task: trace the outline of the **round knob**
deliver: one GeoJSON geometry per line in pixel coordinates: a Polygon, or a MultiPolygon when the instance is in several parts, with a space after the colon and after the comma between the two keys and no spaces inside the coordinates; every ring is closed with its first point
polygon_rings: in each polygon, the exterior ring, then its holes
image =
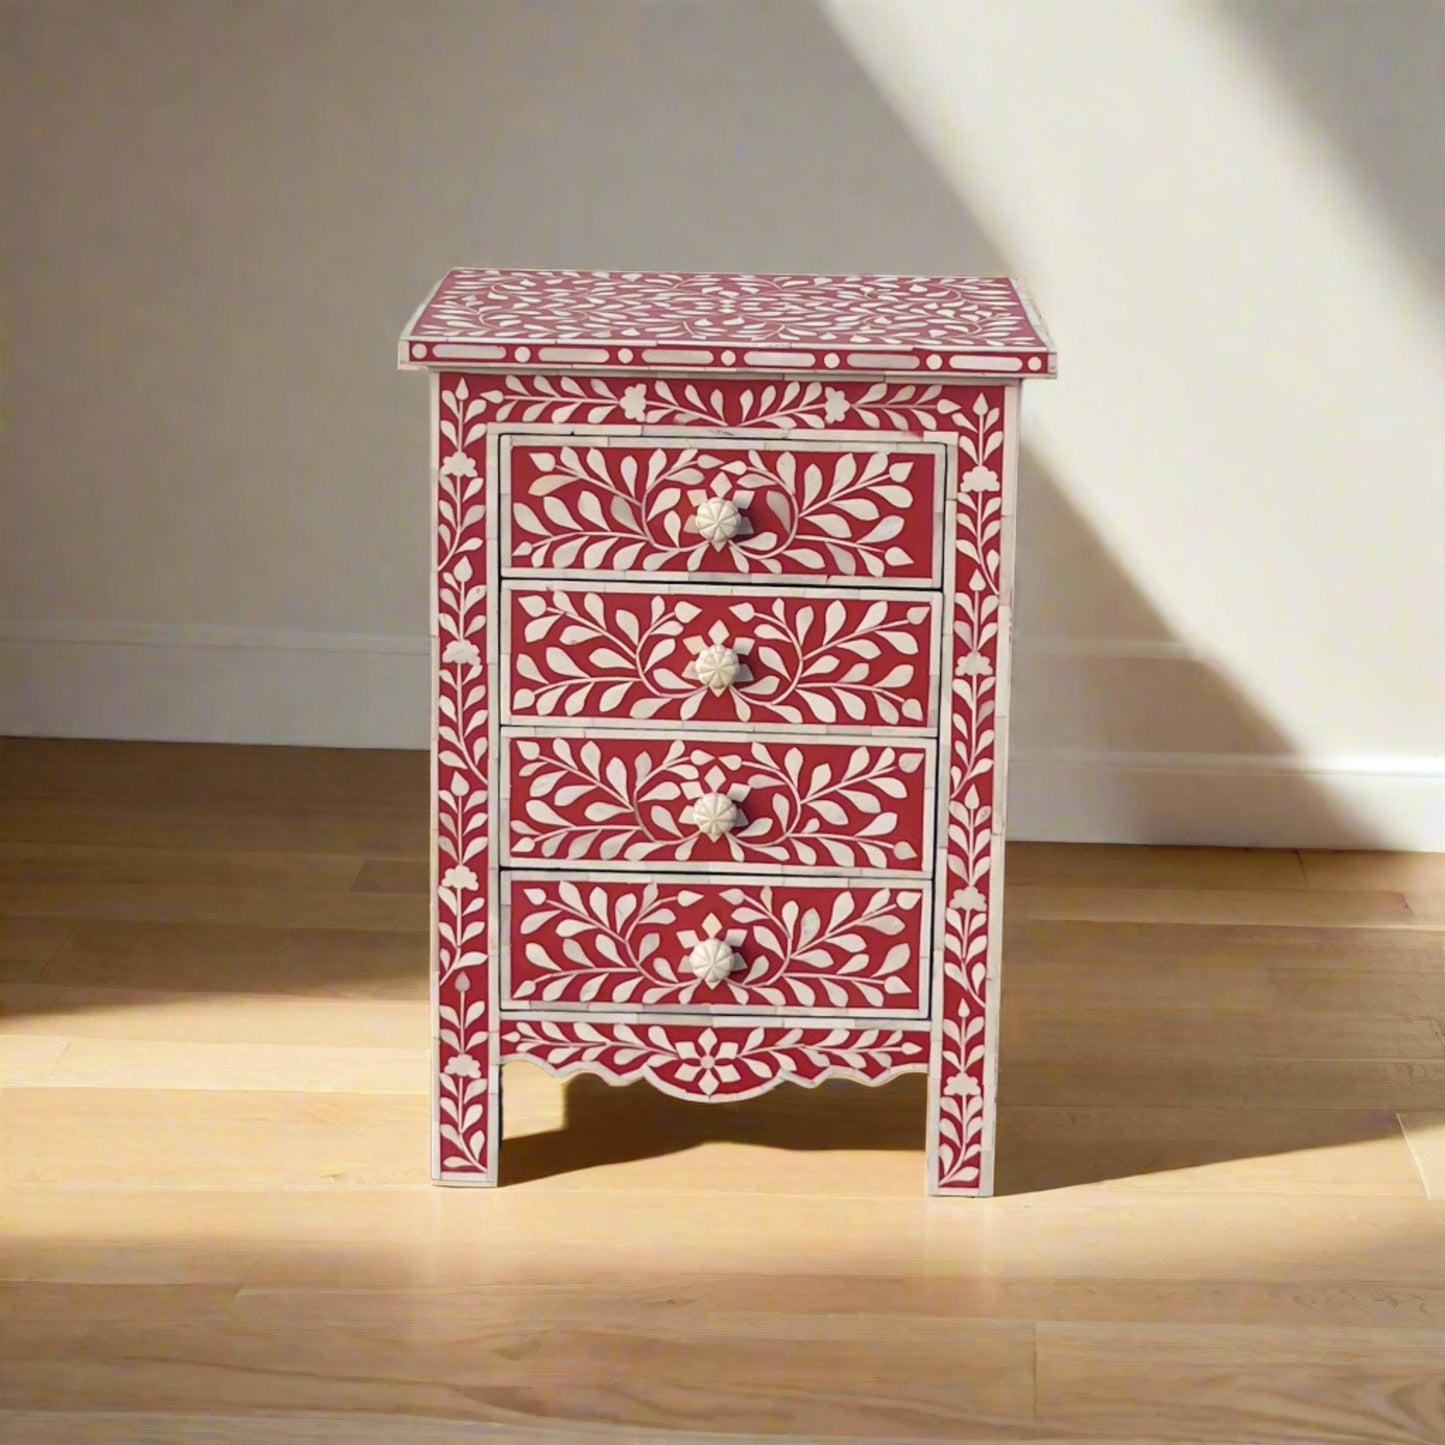
{"type": "Polygon", "coordinates": [[[712,644],[699,651],[694,660],[693,667],[697,680],[716,694],[724,692],[737,681],[739,670],[739,659],[735,650],[723,644],[712,644]]]}
{"type": "Polygon", "coordinates": [[[698,507],[693,519],[693,527],[706,540],[720,546],[736,535],[742,522],[742,514],[736,503],[730,499],[719,497],[707,497],[698,507]]]}
{"type": "Polygon", "coordinates": [[[692,806],[692,819],[700,832],[715,842],[729,832],[739,820],[739,811],[735,802],[724,794],[711,793],[699,797],[692,806]]]}
{"type": "Polygon", "coordinates": [[[687,958],[687,966],[698,979],[710,985],[715,985],[728,977],[734,970],[738,961],[736,954],[724,939],[714,937],[703,939],[694,946],[687,958]]]}

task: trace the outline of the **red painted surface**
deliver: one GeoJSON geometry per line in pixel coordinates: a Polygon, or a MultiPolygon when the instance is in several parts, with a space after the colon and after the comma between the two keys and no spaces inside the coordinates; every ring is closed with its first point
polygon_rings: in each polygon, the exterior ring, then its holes
{"type": "Polygon", "coordinates": [[[704,1024],[628,1024],[597,1021],[537,1021],[513,1017],[502,1022],[502,1047],[507,1057],[529,1059],[560,1075],[584,1070],[598,1073],[617,1084],[644,1078],[667,1093],[703,1101],[723,1102],[755,1096],[785,1081],[812,1086],[829,1077],[847,1077],[874,1084],[898,1073],[923,1070],[928,1064],[928,1034],[917,1028],[704,1024]]]}
{"type": "Polygon", "coordinates": [[[553,863],[659,867],[814,867],[915,872],[931,867],[924,853],[928,753],[922,744],[671,739],[593,734],[584,738],[512,737],[507,740],[508,845],[513,866],[553,863]],[[717,839],[702,834],[693,819],[699,800],[727,796],[736,804],[740,816],[733,829],[717,839]]]}
{"type": "Polygon", "coordinates": [[[616,878],[598,880],[508,875],[508,1001],[528,1004],[733,1009],[762,1006],[802,1010],[918,1012],[925,1008],[926,950],[930,920],[927,894],[917,886],[775,883],[757,879],[662,881],[616,878]],[[700,941],[723,938],[735,956],[732,972],[715,980],[700,976],[690,960],[700,941]]]}
{"type": "Polygon", "coordinates": [[[861,595],[811,595],[750,588],[719,592],[699,588],[674,592],[589,590],[584,584],[509,586],[510,644],[508,718],[521,722],[582,720],[782,726],[817,725],[924,727],[929,724],[934,600],[926,595],[884,600],[861,595]]]}
{"type": "Polygon", "coordinates": [[[588,438],[574,445],[513,442],[503,453],[511,531],[507,565],[511,570],[675,574],[731,580],[768,577],[815,582],[824,577],[862,584],[936,581],[935,555],[942,489],[941,452],[865,447],[788,446],[712,440],[625,445],[588,438]],[[696,516],[708,505],[732,509],[737,532],[725,538],[701,535],[696,516]]]}

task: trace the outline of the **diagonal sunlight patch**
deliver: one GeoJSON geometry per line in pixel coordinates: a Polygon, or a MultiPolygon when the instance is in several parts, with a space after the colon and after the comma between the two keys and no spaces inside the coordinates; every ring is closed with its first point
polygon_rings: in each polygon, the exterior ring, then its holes
{"type": "Polygon", "coordinates": [[[1026,398],[1031,446],[1174,631],[1213,657],[1309,756],[1375,754],[1381,740],[1438,764],[1442,670],[1398,661],[1441,656],[1439,536],[1445,524],[1440,396],[1445,389],[1438,302],[1325,142],[1220,13],[1199,3],[925,0],[902,6],[866,0],[821,0],[825,13],[1015,271],[1029,278],[1060,351],[1060,379],[1026,398]],[[1359,685],[1341,687],[1342,658],[1359,685]]]}

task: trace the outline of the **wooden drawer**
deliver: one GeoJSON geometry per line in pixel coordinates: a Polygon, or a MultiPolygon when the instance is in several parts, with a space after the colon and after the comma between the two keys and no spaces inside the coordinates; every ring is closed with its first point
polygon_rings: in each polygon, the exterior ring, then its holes
{"type": "Polygon", "coordinates": [[[640,429],[618,434],[503,436],[499,442],[504,572],[558,575],[684,575],[740,580],[794,577],[845,585],[940,586],[946,448],[930,442],[849,442],[797,439],[639,435],[640,429]]]}
{"type": "Polygon", "coordinates": [[[502,736],[508,782],[503,813],[503,863],[520,866],[595,866],[663,870],[775,872],[802,867],[830,872],[881,872],[925,877],[931,867],[934,743],[923,740],[896,743],[754,741],[715,735],[689,735],[686,740],[590,730],[573,734],[510,731],[502,736]]]}
{"type": "Polygon", "coordinates": [[[936,728],[939,597],[915,593],[852,593],[646,584],[507,583],[504,610],[504,722],[543,722],[549,719],[599,720],[613,725],[700,724],[749,730],[811,726],[927,733],[936,728]]]}
{"type": "Polygon", "coordinates": [[[693,878],[661,883],[612,875],[553,875],[532,872],[504,874],[502,990],[504,1007],[734,1011],[787,1009],[819,1014],[887,1013],[918,1017],[926,1012],[930,910],[927,887],[853,882],[790,882],[786,885],[753,878],[693,878]]]}

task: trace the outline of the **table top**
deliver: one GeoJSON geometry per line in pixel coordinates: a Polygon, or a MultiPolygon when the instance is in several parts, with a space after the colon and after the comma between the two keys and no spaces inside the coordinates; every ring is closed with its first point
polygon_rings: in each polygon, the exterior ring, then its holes
{"type": "Polygon", "coordinates": [[[400,338],[399,359],[404,368],[595,370],[854,373],[911,372],[939,381],[950,375],[1053,376],[1056,353],[1022,281],[1011,277],[846,276],[492,269],[450,270],[417,311],[400,338]]]}

